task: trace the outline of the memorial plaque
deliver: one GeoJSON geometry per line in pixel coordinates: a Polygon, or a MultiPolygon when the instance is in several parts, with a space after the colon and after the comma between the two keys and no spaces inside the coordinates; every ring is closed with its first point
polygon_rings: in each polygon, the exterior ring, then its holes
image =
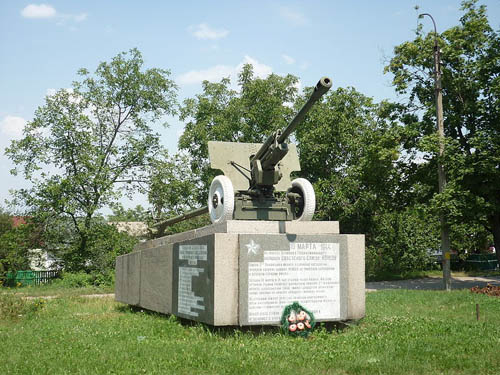
{"type": "Polygon", "coordinates": [[[320,235],[241,235],[240,236],[240,325],[265,324],[278,324],[284,307],[296,301],[314,313],[317,320],[341,320],[345,309],[341,308],[342,297],[341,288],[342,281],[341,274],[341,245],[336,236],[320,235]]]}
{"type": "Polygon", "coordinates": [[[174,245],[172,282],[173,298],[172,297],[173,313],[181,317],[211,324],[213,324],[214,274],[214,236],[210,235],[196,239],[178,243],[174,245]]]}

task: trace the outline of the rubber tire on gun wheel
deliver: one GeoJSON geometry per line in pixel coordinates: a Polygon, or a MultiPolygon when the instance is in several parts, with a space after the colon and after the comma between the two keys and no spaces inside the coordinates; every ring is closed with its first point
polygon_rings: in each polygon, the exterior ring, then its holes
{"type": "Polygon", "coordinates": [[[213,179],[209,190],[208,205],[211,222],[215,224],[224,222],[228,220],[232,219],[234,208],[234,192],[232,183],[230,179],[222,174],[213,179]],[[216,202],[214,205],[214,195],[216,198],[216,202]]]}
{"type": "Polygon", "coordinates": [[[315,193],[312,184],[307,180],[303,178],[297,178],[292,181],[292,186],[291,191],[298,192],[303,197],[304,205],[301,216],[293,221],[311,221],[313,217],[315,210],[315,193]]]}

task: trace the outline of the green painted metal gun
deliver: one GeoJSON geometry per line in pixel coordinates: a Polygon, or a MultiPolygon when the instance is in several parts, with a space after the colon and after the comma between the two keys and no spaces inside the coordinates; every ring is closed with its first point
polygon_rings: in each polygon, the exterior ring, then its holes
{"type": "Polygon", "coordinates": [[[332,80],[324,76],[316,85],[311,96],[287,127],[283,131],[279,130],[274,133],[262,144],[219,142],[209,142],[209,155],[212,168],[223,170],[224,176],[217,176],[212,182],[209,193],[208,206],[211,219],[214,223],[231,219],[248,220],[311,220],[315,209],[315,197],[313,187],[307,180],[300,178],[290,181],[290,172],[301,170],[295,145],[290,145],[285,142],[289,136],[303,120],[309,110],[332,86],[332,80]]]}

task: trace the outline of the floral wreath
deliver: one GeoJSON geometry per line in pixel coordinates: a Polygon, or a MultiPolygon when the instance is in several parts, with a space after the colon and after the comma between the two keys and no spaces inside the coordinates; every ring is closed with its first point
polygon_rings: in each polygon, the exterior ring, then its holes
{"type": "Polygon", "coordinates": [[[282,314],[281,319],[282,330],[286,333],[290,335],[295,336],[307,337],[311,333],[314,328],[316,322],[313,314],[297,302],[293,302],[292,304],[285,306],[282,314]]]}

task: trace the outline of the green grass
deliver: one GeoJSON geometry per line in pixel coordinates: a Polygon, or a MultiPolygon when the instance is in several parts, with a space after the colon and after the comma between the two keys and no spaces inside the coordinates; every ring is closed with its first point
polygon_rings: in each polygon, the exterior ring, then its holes
{"type": "Polygon", "coordinates": [[[67,297],[83,295],[98,294],[103,294],[114,293],[114,286],[101,286],[103,287],[90,286],[75,288],[71,288],[55,283],[36,286],[27,286],[12,288],[8,288],[4,287],[0,288],[0,294],[6,293],[9,294],[14,294],[26,297],[28,296],[35,297],[53,296],[56,297],[67,297]]]}
{"type": "Polygon", "coordinates": [[[367,294],[367,317],[357,324],[340,331],[317,330],[309,340],[287,337],[273,330],[258,334],[237,329],[214,331],[203,325],[186,325],[171,317],[132,309],[109,298],[92,299],[79,297],[64,297],[48,300],[43,308],[32,314],[14,319],[0,317],[0,374],[103,374],[112,373],[137,374],[141,373],[176,374],[210,373],[319,374],[497,374],[500,370],[500,357],[497,352],[500,345],[500,299],[463,291],[444,292],[392,290],[367,294]],[[480,306],[481,320],[477,321],[475,315],[476,303],[480,306]]]}

